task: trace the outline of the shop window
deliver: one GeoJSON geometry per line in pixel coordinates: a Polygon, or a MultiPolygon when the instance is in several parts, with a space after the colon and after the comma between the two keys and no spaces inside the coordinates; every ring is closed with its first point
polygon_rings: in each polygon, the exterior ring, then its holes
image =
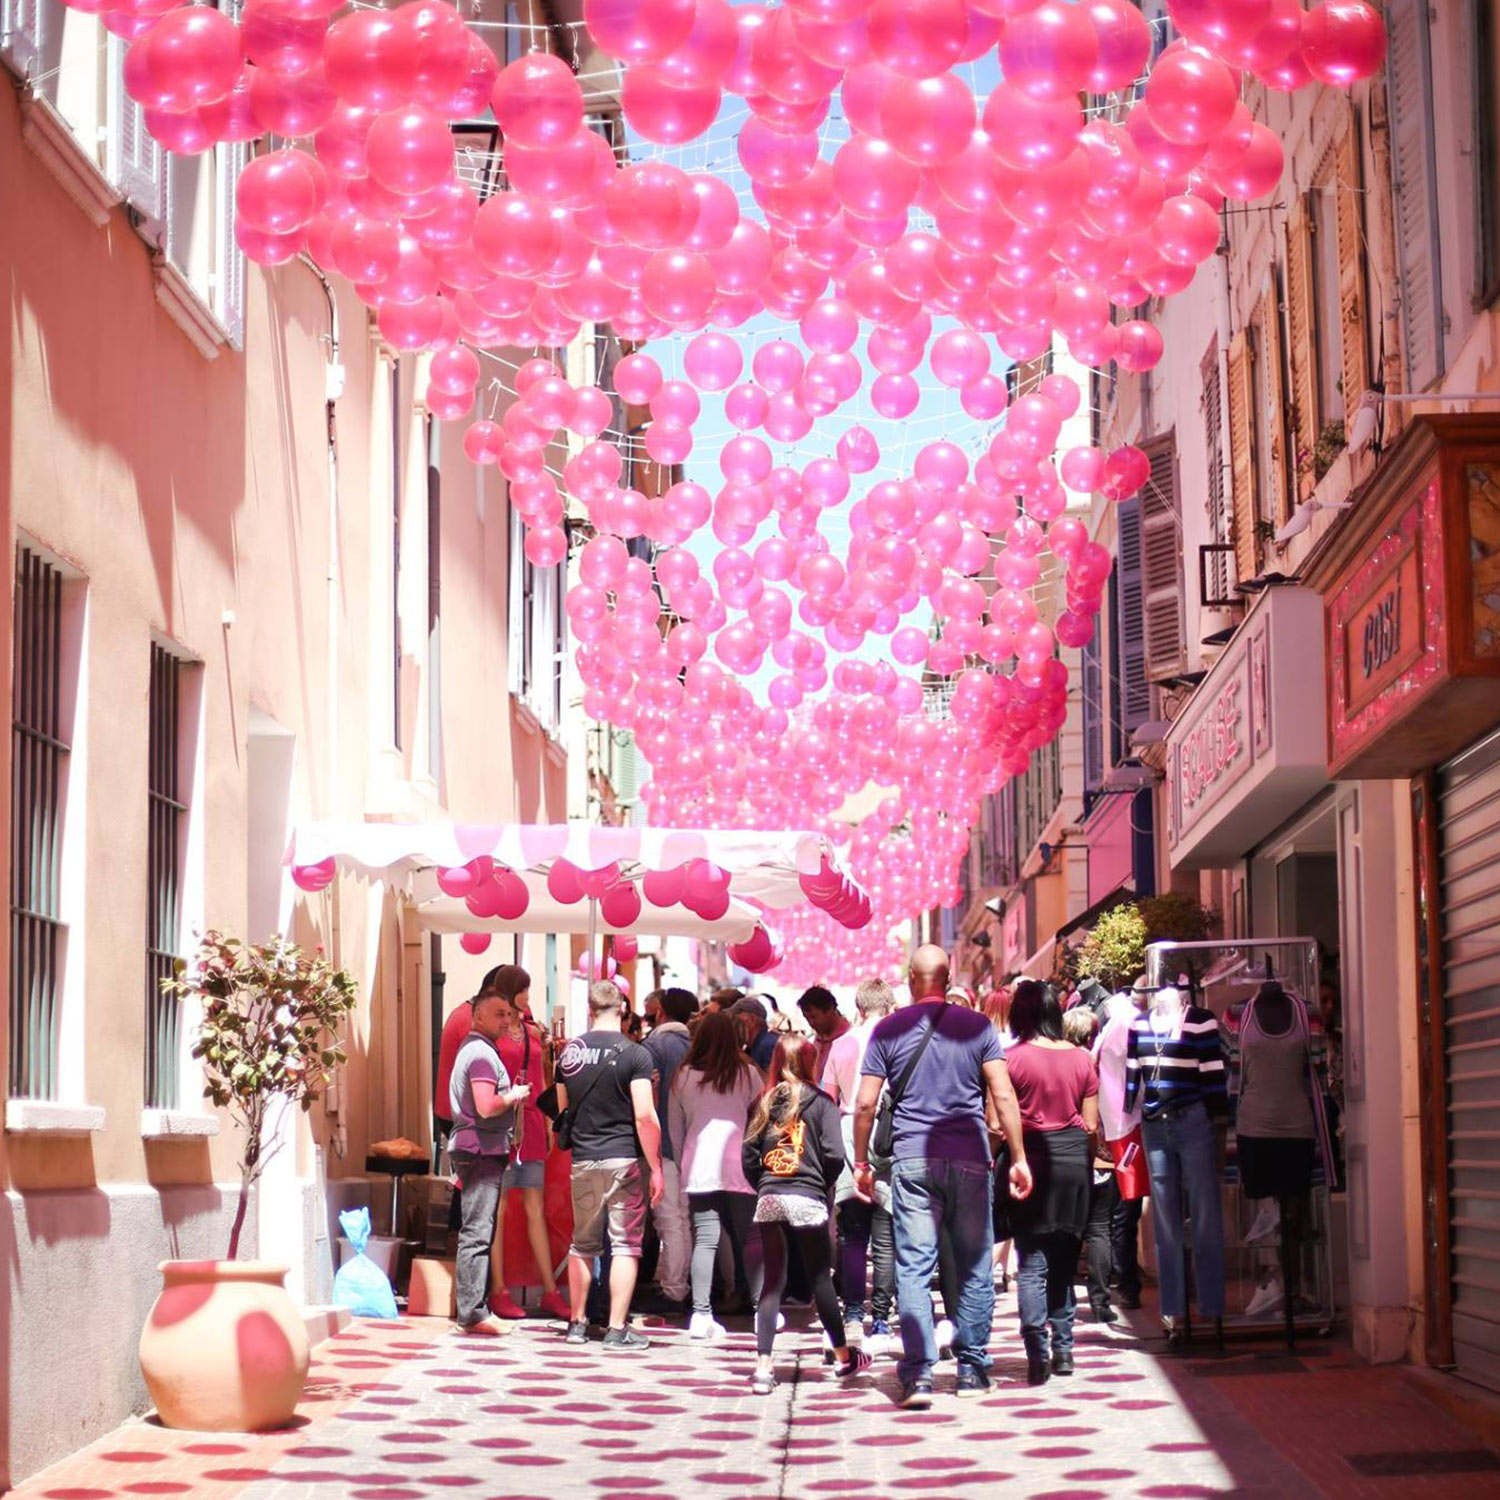
{"type": "Polygon", "coordinates": [[[1179,484],[1175,433],[1168,433],[1143,445],[1150,462],[1150,474],[1141,496],[1142,635],[1145,673],[1152,681],[1176,675],[1185,669],[1184,588],[1179,484]]]}
{"type": "Polygon", "coordinates": [[[11,1097],[50,1099],[59,1098],[60,1040],[68,933],[64,896],[65,826],[81,653],[81,635],[69,596],[78,587],[55,562],[24,541],[17,549],[13,616],[11,797],[9,1059],[8,1090],[11,1097]]]}

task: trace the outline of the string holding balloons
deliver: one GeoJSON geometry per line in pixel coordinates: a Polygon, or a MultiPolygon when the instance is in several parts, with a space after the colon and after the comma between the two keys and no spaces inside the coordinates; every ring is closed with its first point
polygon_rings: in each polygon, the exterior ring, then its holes
{"type": "MultiPolygon", "coordinates": [[[[1150,370],[1163,355],[1160,333],[1130,311],[1183,290],[1218,244],[1220,208],[1275,193],[1286,166],[1280,139],[1241,102],[1246,77],[1275,90],[1351,86],[1380,67],[1386,38],[1367,0],[1167,0],[1177,38],[1153,59],[1150,26],[1129,0],[789,0],[781,7],[710,0],[586,0],[583,18],[597,46],[623,66],[622,109],[637,139],[664,149],[704,138],[730,98],[745,110],[733,147],[750,192],[652,156],[624,162],[588,123],[586,86],[563,59],[534,52],[502,67],[484,34],[439,0],[343,11],[339,0],[249,0],[238,22],[210,6],[105,0],[104,25],[129,41],[123,81],[159,141],[180,154],[276,136],[239,174],[235,235],[248,257],[272,267],[305,252],[351,282],[393,347],[429,354],[426,405],[438,420],[464,423],[464,453],[504,474],[535,566],[564,561],[569,507],[593,529],[565,601],[588,715],[632,731],[653,770],[641,801],[661,823],[813,827],[842,842],[869,909],[832,894],[781,924],[779,974],[819,979],[892,963],[891,926],[901,915],[958,899],[955,872],[981,804],[1055,735],[1066,717],[1066,652],[1090,642],[1111,562],[1069,510],[1068,495],[1131,496],[1150,476],[1142,453],[1058,445],[1082,393],[1061,374],[1014,395],[1002,367],[1060,345],[1082,366],[1150,370]],[[476,350],[563,348],[598,321],[634,345],[683,338],[682,378],[670,378],[644,348],[618,362],[611,391],[569,383],[552,356],[524,360],[504,414],[475,414],[483,367],[476,350]],[[919,417],[928,376],[991,434],[981,449],[931,440],[895,473],[867,427],[832,423],[858,399],[891,423],[919,417]],[[706,410],[738,434],[718,453],[719,480],[686,479],[650,496],[635,486],[612,427],[614,394],[649,413],[639,454],[668,467],[689,462],[706,410]],[[504,139],[504,187],[483,197],[455,151],[452,125],[490,110],[504,139]],[[882,810],[851,831],[832,817],[849,794],[873,784],[886,790],[882,810]],[[747,361],[733,331],[764,313],[786,330],[747,361]],[[1004,81],[977,98],[964,69],[992,56],[1004,81]],[[1032,592],[1057,576],[1063,608],[1041,618],[1032,592]],[[720,548],[706,569],[686,546],[706,532],[720,548]],[[548,453],[564,433],[575,450],[556,474],[548,453]],[[824,130],[836,101],[848,134],[824,130]],[[771,666],[763,701],[746,683],[771,666]],[[653,562],[626,548],[645,537],[653,562]]],[[[514,905],[503,873],[487,872],[465,899],[514,905]]]]}

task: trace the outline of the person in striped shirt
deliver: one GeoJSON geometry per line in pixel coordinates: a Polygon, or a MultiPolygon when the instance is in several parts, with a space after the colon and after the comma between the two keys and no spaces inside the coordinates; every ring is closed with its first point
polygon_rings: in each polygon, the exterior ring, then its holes
{"type": "Polygon", "coordinates": [[[1127,1046],[1125,1108],[1141,1107],[1143,1139],[1151,1183],[1151,1201],[1157,1248],[1160,1311],[1173,1341],[1182,1335],[1179,1324],[1186,1311],[1184,1219],[1191,1225],[1196,1306],[1202,1318],[1220,1318],[1224,1311],[1224,1244],[1219,1182],[1218,1122],[1227,1115],[1227,1080],[1218,1019],[1208,1010],[1186,1003],[1179,989],[1168,986],[1155,992],[1149,1010],[1132,1023],[1127,1046]]]}

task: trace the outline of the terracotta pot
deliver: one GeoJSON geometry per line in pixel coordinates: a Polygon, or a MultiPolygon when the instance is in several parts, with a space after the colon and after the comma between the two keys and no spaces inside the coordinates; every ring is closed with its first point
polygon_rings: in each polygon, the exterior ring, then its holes
{"type": "Polygon", "coordinates": [[[208,1431],[260,1431],[285,1426],[293,1418],[309,1366],[309,1348],[303,1319],[283,1285],[287,1267],[261,1262],[211,1261],[165,1261],[159,1266],[165,1283],[142,1332],[139,1349],[142,1372],[161,1421],[168,1427],[208,1431]]]}

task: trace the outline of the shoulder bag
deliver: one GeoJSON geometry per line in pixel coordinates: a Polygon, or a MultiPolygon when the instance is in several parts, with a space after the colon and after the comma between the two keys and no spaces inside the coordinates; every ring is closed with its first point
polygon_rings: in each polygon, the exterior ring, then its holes
{"type": "MultiPolygon", "coordinates": [[[[576,1122],[578,1110],[597,1085],[604,1071],[605,1065],[602,1059],[598,1071],[580,1096],[575,1100],[570,1097],[569,1104],[557,1113],[553,1125],[555,1140],[560,1149],[571,1152],[573,1144],[573,1132],[576,1122]]],[[[608,1066],[613,1069],[618,1057],[619,1048],[613,1048],[608,1066]]]]}
{"type": "Polygon", "coordinates": [[[888,1082],[880,1100],[870,1148],[872,1156],[884,1160],[889,1160],[893,1154],[894,1112],[904,1096],[917,1066],[935,1034],[943,1012],[947,1009],[948,1002],[944,1001],[939,1005],[925,1035],[898,1079],[888,1082]]]}

